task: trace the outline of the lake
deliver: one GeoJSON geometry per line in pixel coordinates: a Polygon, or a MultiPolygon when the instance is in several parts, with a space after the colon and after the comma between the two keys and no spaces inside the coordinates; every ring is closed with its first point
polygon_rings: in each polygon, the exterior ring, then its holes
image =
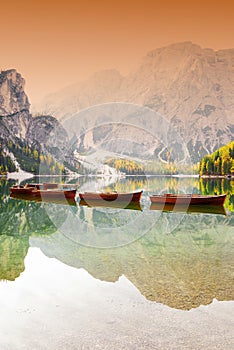
{"type": "MultiPolygon", "coordinates": [[[[19,349],[199,349],[234,349],[233,327],[234,323],[234,181],[223,179],[209,179],[166,177],[143,177],[128,177],[117,180],[88,177],[78,178],[80,191],[99,190],[133,191],[140,188],[144,189],[140,206],[125,209],[120,206],[115,207],[79,205],[79,199],[74,206],[62,203],[48,203],[10,198],[8,189],[16,182],[0,178],[0,280],[0,348],[4,350],[19,349]],[[176,207],[171,211],[153,210],[150,205],[149,194],[163,192],[217,194],[228,193],[224,210],[203,207],[195,211],[185,212],[176,207]]],[[[33,182],[58,181],[50,178],[34,178],[33,182]]]]}

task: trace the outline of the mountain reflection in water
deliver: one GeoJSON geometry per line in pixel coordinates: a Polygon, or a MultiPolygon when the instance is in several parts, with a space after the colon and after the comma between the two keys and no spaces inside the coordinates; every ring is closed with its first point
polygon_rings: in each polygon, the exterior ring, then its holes
{"type": "MultiPolygon", "coordinates": [[[[104,228],[110,224],[113,229],[113,235],[109,226],[108,236],[111,240],[116,233],[114,225],[123,230],[117,235],[130,237],[125,230],[126,222],[145,216],[149,221],[158,211],[149,210],[150,204],[144,196],[143,201],[143,211],[127,210],[116,208],[97,208],[77,206],[72,206],[50,203],[39,203],[13,199],[9,198],[8,191],[10,184],[2,183],[0,222],[0,248],[1,252],[0,269],[0,279],[5,280],[15,280],[24,269],[24,260],[29,246],[39,247],[44,254],[49,257],[55,257],[62,262],[76,268],[83,268],[96,278],[105,281],[116,282],[122,274],[131,281],[148,300],[159,302],[174,308],[186,310],[211,303],[214,298],[218,300],[233,300],[234,294],[233,282],[234,266],[233,262],[234,244],[233,234],[234,214],[228,210],[228,218],[224,215],[213,213],[193,213],[192,215],[178,212],[162,212],[153,225],[149,226],[148,231],[133,242],[127,242],[124,246],[105,249],[99,247],[90,247],[82,245],[80,227],[76,227],[76,232],[66,234],[57,228],[66,220],[67,216],[78,217],[81,221],[93,226],[96,242],[106,239],[107,233],[104,228]],[[53,212],[54,217],[49,214],[53,212]]],[[[228,203],[226,207],[231,208],[232,203],[228,203]]],[[[152,183],[152,190],[156,186],[152,183]]]]}

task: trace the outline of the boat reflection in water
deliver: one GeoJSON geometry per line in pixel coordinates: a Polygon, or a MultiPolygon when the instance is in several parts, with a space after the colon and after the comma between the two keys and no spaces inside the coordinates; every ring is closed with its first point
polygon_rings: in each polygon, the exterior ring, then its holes
{"type": "Polygon", "coordinates": [[[227,213],[224,207],[225,206],[219,205],[221,206],[213,205],[197,205],[189,204],[191,205],[182,204],[178,205],[174,204],[152,203],[151,203],[150,210],[156,210],[166,212],[182,212],[193,213],[200,214],[198,213],[205,214],[213,214],[217,215],[219,214],[227,216],[227,213]]]}
{"type": "MultiPolygon", "coordinates": [[[[43,204],[48,199],[35,198],[24,196],[9,196],[9,186],[2,186],[3,199],[1,204],[0,217],[0,248],[1,254],[0,279],[13,281],[20,276],[21,272],[25,270],[24,261],[29,247],[38,248],[49,258],[55,258],[73,269],[83,269],[97,280],[115,284],[123,275],[148,301],[164,304],[171,308],[183,310],[189,310],[212,303],[214,299],[221,301],[234,300],[233,271],[233,254],[234,250],[233,239],[233,213],[228,209],[229,218],[224,217],[225,211],[222,206],[196,205],[197,206],[154,204],[150,205],[148,195],[144,196],[142,201],[143,211],[119,209],[117,201],[108,202],[104,200],[92,202],[77,201],[70,208],[68,200],[59,201],[62,205],[53,204],[54,200],[49,204],[43,204]],[[190,211],[195,214],[189,216],[190,211]]],[[[139,208],[139,204],[126,203],[125,208],[139,208]]],[[[161,181],[158,186],[164,187],[161,181]]],[[[130,190],[123,188],[121,192],[130,190]]],[[[154,192],[158,191],[155,185],[154,192]]],[[[123,203],[119,206],[123,208],[123,203]]]]}
{"type": "Polygon", "coordinates": [[[81,199],[79,203],[80,206],[95,207],[111,208],[137,210],[143,211],[140,203],[131,201],[130,202],[122,201],[118,201],[118,200],[110,202],[111,201],[106,201],[101,199],[99,200],[90,200],[86,201],[83,199],[81,199]]]}
{"type": "Polygon", "coordinates": [[[76,206],[76,200],[73,198],[66,198],[66,197],[62,195],[53,197],[47,196],[31,196],[31,194],[15,194],[11,193],[10,196],[10,198],[29,201],[41,203],[51,203],[56,204],[67,205],[76,206]]]}

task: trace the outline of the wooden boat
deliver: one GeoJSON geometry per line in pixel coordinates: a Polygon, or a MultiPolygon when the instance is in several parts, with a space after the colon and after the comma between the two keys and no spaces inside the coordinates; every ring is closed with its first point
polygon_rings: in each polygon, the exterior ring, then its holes
{"type": "Polygon", "coordinates": [[[24,188],[33,187],[38,190],[43,189],[43,190],[52,189],[58,189],[60,185],[57,183],[26,183],[24,188]]]}
{"type": "Polygon", "coordinates": [[[59,199],[57,198],[64,199],[62,198],[71,199],[75,199],[76,193],[76,189],[63,189],[65,188],[60,189],[58,184],[27,184],[24,186],[14,186],[10,188],[10,194],[29,195],[35,197],[40,197],[44,199],[46,198],[50,198],[50,199],[54,198],[59,199]]]}
{"type": "Polygon", "coordinates": [[[35,193],[35,189],[34,187],[18,185],[17,185],[10,187],[10,194],[25,195],[29,195],[33,196],[35,193]]]}
{"type": "Polygon", "coordinates": [[[104,193],[94,192],[89,192],[79,193],[80,198],[81,200],[90,201],[100,201],[102,200],[110,202],[114,201],[130,203],[128,202],[139,202],[143,191],[141,190],[142,191],[138,191],[130,193],[126,193],[108,192],[104,193]]]}
{"type": "Polygon", "coordinates": [[[150,210],[154,210],[166,212],[183,212],[201,214],[208,214],[223,215],[227,216],[227,213],[223,205],[185,205],[183,204],[179,205],[171,204],[155,203],[151,203],[150,210]]]}
{"type": "Polygon", "coordinates": [[[128,202],[122,201],[120,202],[116,201],[110,202],[112,201],[105,202],[102,200],[90,200],[87,202],[83,199],[81,199],[79,203],[80,206],[95,207],[114,208],[119,209],[123,209],[138,210],[142,211],[142,208],[140,203],[138,202],[128,202]]]}
{"type": "Polygon", "coordinates": [[[226,198],[226,194],[222,195],[210,195],[188,194],[164,194],[162,195],[154,195],[150,196],[150,199],[152,203],[170,204],[177,205],[223,205],[226,198]]]}
{"type": "Polygon", "coordinates": [[[26,183],[25,186],[25,188],[32,187],[35,189],[40,190],[38,189],[43,188],[44,184],[38,183],[26,183]]]}

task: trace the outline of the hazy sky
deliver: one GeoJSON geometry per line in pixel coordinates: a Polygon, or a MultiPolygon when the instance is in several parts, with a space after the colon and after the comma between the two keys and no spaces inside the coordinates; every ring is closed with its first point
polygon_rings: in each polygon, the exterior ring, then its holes
{"type": "Polygon", "coordinates": [[[190,40],[202,46],[216,49],[225,48],[234,48],[234,2],[230,0],[159,0],[117,0],[100,0],[96,1],[84,0],[39,0],[20,0],[6,1],[0,0],[1,36],[0,69],[16,68],[26,79],[26,91],[32,103],[39,101],[44,95],[57,90],[69,84],[86,78],[92,73],[101,69],[114,68],[125,74],[133,69],[147,52],[153,49],[173,43],[190,40]]]}

